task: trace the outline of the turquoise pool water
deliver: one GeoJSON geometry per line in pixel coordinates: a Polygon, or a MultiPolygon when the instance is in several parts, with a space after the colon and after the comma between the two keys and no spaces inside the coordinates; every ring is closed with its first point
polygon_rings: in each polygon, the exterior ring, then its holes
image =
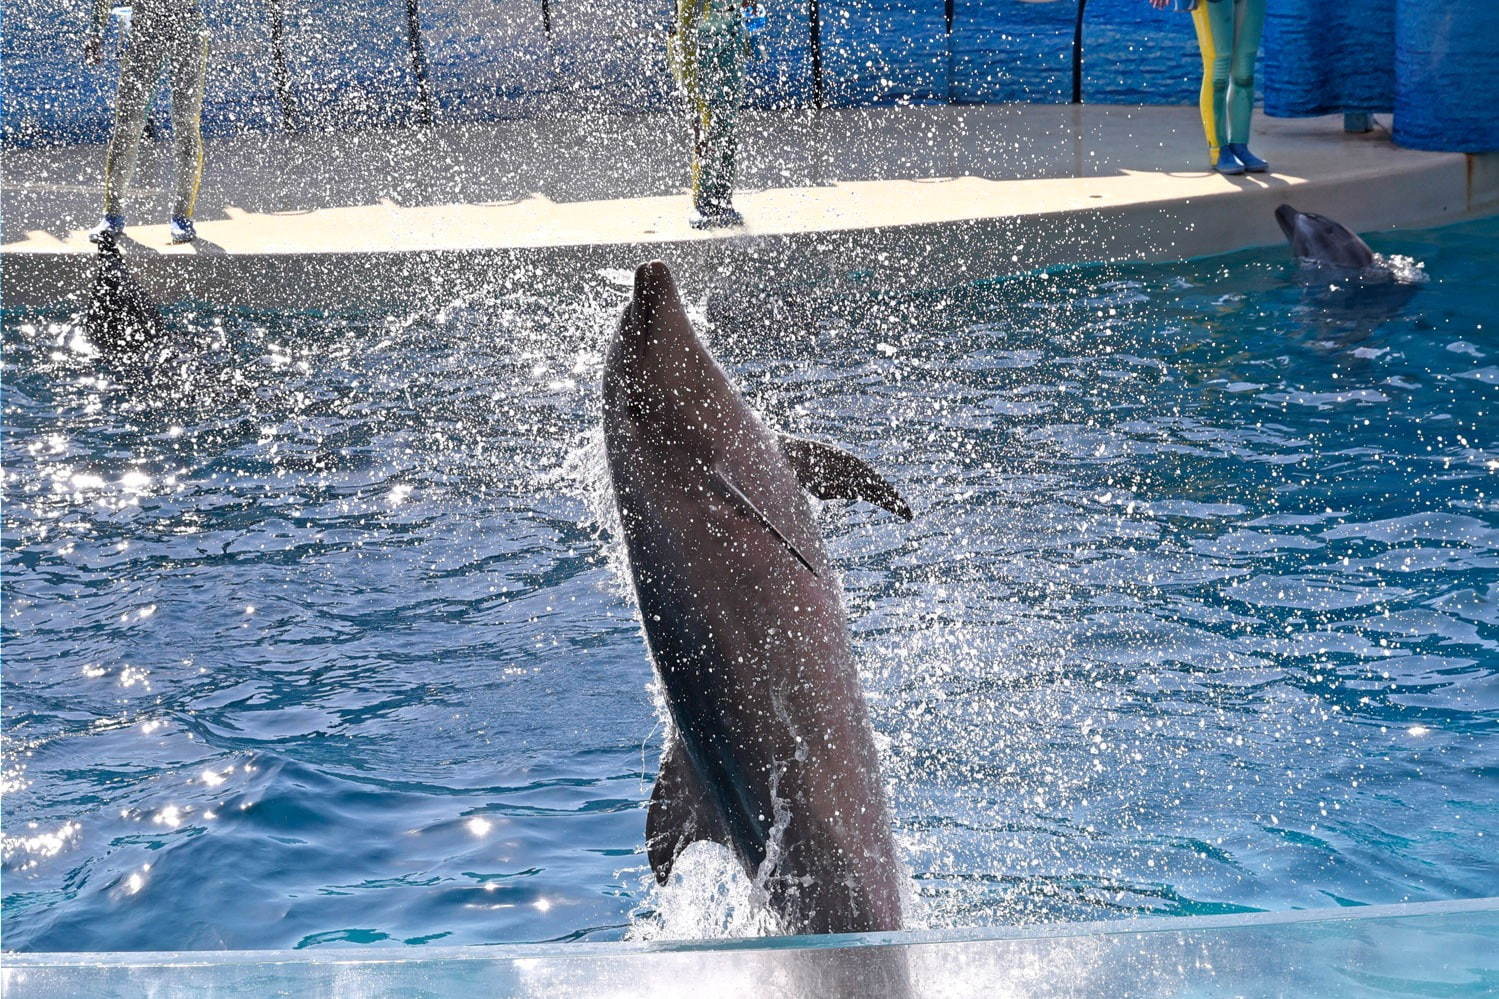
{"type": "MultiPolygon", "coordinates": [[[[1423,263],[1428,282],[1367,293],[1306,283],[1280,249],[1167,266],[1071,269],[902,295],[880,295],[856,275],[832,289],[729,290],[707,303],[717,349],[771,421],[846,445],[886,472],[919,510],[913,525],[831,505],[821,514],[844,584],[920,925],[933,928],[1469,898],[1499,894],[1494,842],[1499,835],[1499,456],[1498,221],[1373,238],[1373,245],[1423,263]]],[[[706,850],[678,886],[653,890],[640,847],[661,729],[601,490],[595,395],[602,343],[622,298],[618,274],[584,275],[575,300],[462,300],[412,317],[221,314],[198,304],[172,310],[189,344],[130,372],[91,355],[63,314],[4,314],[4,921],[8,950],[378,947],[699,936],[756,929],[742,890],[706,850]]]]}

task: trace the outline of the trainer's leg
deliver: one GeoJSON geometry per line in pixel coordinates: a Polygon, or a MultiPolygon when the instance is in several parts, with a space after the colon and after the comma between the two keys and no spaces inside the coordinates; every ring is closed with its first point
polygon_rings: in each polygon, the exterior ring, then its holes
{"type": "Polygon", "coordinates": [[[123,216],[123,198],[134,172],[150,99],[164,53],[161,45],[154,39],[137,35],[131,38],[122,59],[113,126],[105,158],[103,204],[105,216],[123,216]]]}
{"type": "Polygon", "coordinates": [[[1203,64],[1203,79],[1199,96],[1199,106],[1211,163],[1217,163],[1220,150],[1228,141],[1225,123],[1225,107],[1230,71],[1233,30],[1232,0],[1199,0],[1192,15],[1203,64]]]}
{"type": "MultiPolygon", "coordinates": [[[[1234,23],[1230,81],[1227,98],[1228,112],[1228,142],[1235,144],[1246,144],[1249,140],[1255,89],[1255,63],[1259,51],[1265,16],[1266,0],[1234,0],[1234,23]]],[[[1228,6],[1226,0],[1220,6],[1228,6]]]]}
{"type": "Polygon", "coordinates": [[[175,47],[171,70],[173,139],[177,173],[176,184],[176,199],[173,210],[174,218],[193,219],[200,186],[203,162],[203,147],[200,125],[209,42],[208,32],[189,32],[175,47]]]}
{"type": "Polygon", "coordinates": [[[734,4],[727,13],[712,9],[700,22],[697,43],[696,143],[693,176],[694,206],[703,213],[723,212],[731,206],[736,174],[737,145],[736,122],[742,87],[741,51],[744,45],[738,8],[734,4]]]}

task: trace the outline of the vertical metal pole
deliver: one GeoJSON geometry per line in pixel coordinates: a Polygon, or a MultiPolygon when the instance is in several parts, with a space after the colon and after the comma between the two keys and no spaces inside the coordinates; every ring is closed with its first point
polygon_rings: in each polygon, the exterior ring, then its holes
{"type": "Polygon", "coordinates": [[[814,107],[820,109],[824,107],[824,90],[821,43],[820,8],[819,0],[809,0],[809,24],[813,101],[814,107]]]}
{"type": "Polygon", "coordinates": [[[1072,104],[1082,104],[1082,99],[1083,25],[1086,0],[1078,0],[1072,50],[1072,104]]]}
{"type": "Polygon", "coordinates": [[[284,16],[285,0],[273,0],[271,7],[271,20],[270,29],[273,52],[273,84],[280,109],[283,130],[294,131],[300,127],[299,115],[292,90],[286,50],[284,16]]]}
{"type": "Polygon", "coordinates": [[[433,101],[430,88],[428,68],[423,44],[418,6],[418,0],[406,0],[405,6],[411,69],[414,77],[418,93],[417,122],[421,125],[430,125],[434,122],[433,101]]]}
{"type": "Polygon", "coordinates": [[[953,37],[955,14],[955,0],[945,0],[946,54],[946,98],[948,103],[953,103],[954,60],[953,37]]]}
{"type": "Polygon", "coordinates": [[[549,0],[541,0],[541,7],[543,22],[544,33],[550,38],[552,32],[552,28],[550,6],[549,0]]]}

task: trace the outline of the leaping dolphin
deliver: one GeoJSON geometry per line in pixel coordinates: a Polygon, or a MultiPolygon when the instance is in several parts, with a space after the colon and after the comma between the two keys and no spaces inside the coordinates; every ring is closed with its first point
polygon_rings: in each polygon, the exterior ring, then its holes
{"type": "Polygon", "coordinates": [[[824,496],[870,500],[908,520],[912,511],[887,482],[861,461],[829,445],[776,435],[753,412],[694,333],[667,266],[656,260],[636,269],[633,295],[608,350],[603,383],[603,427],[611,477],[645,634],[675,730],[665,750],[647,816],[647,849],[655,877],[664,884],[680,851],[698,839],[717,841],[732,850],[789,933],[867,932],[900,929],[902,879],[873,736],[852,653],[840,588],[802,489],[824,496]]]}

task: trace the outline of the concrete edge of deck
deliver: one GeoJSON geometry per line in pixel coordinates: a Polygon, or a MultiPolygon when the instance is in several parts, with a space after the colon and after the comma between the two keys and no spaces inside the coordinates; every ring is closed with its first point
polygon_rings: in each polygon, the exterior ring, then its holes
{"type": "MultiPolygon", "coordinates": [[[[738,232],[700,233],[651,221],[686,212],[685,198],[642,198],[558,206],[553,214],[572,212],[570,224],[529,231],[499,229],[495,245],[485,246],[474,234],[497,231],[492,207],[455,205],[426,208],[429,232],[407,245],[388,223],[369,249],[352,252],[261,244],[257,252],[192,252],[177,248],[130,253],[131,267],[146,287],[163,300],[211,301],[220,306],[325,309],[441,304],[480,289],[518,286],[558,288],[601,269],[628,268],[655,256],[671,262],[689,292],[727,280],[766,284],[814,281],[859,271],[886,287],[943,286],[1062,264],[1180,259],[1281,242],[1272,211],[1282,200],[1332,216],[1360,231],[1432,226],[1499,212],[1499,155],[1415,154],[1389,147],[1389,154],[1349,157],[1341,168],[1236,178],[1123,171],[1119,176],[1001,180],[961,177],[837,182],[822,187],[746,192],[740,200],[751,225],[738,232]],[[578,215],[591,210],[612,221],[600,241],[579,240],[578,215]]],[[[3,305],[33,307],[75,302],[90,280],[93,260],[73,236],[70,242],[36,240],[7,246],[1,257],[3,305]]],[[[344,246],[365,217],[376,232],[382,206],[353,206],[330,211],[321,224],[344,246]]]]}

